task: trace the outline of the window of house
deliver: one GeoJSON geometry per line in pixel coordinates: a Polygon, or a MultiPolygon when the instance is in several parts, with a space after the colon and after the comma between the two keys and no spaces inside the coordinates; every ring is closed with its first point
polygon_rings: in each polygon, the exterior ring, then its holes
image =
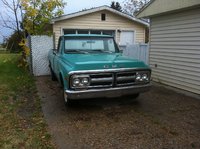
{"type": "Polygon", "coordinates": [[[104,21],[106,20],[106,14],[102,13],[101,16],[101,20],[104,21]]]}
{"type": "Polygon", "coordinates": [[[102,33],[104,35],[110,35],[114,37],[115,33],[115,31],[109,30],[103,30],[102,33]]]}
{"type": "Polygon", "coordinates": [[[76,34],[76,30],[70,29],[64,29],[64,34],[76,34]]]}
{"type": "Polygon", "coordinates": [[[89,31],[87,30],[77,30],[78,32],[78,34],[89,34],[89,31]]]}
{"type": "Polygon", "coordinates": [[[102,33],[101,30],[92,30],[91,29],[90,34],[101,34],[102,33]]]}

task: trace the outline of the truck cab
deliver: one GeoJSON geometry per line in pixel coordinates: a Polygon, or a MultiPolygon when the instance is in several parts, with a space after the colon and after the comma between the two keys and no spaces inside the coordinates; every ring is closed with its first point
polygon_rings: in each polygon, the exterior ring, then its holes
{"type": "Polygon", "coordinates": [[[66,104],[70,103],[71,100],[94,98],[105,97],[117,97],[125,95],[131,95],[135,96],[142,92],[148,91],[151,85],[150,83],[151,69],[147,65],[142,62],[138,60],[123,56],[118,47],[113,37],[108,35],[99,35],[77,34],[68,34],[60,37],[57,49],[50,50],[48,55],[49,61],[50,71],[51,69],[52,80],[58,80],[63,87],[63,97],[66,104]]]}

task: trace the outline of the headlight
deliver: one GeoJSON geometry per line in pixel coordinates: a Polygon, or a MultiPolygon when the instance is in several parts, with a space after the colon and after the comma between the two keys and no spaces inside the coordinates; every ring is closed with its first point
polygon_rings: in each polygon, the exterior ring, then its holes
{"type": "Polygon", "coordinates": [[[150,72],[146,71],[140,71],[142,72],[137,72],[136,75],[136,82],[148,82],[150,79],[150,72]]]}
{"type": "Polygon", "coordinates": [[[79,86],[80,82],[80,79],[79,78],[75,78],[73,81],[73,86],[79,86]]]}
{"type": "Polygon", "coordinates": [[[138,73],[136,76],[136,80],[139,81],[141,80],[141,74],[138,73]]]}
{"type": "Polygon", "coordinates": [[[142,77],[143,82],[144,81],[148,81],[149,79],[147,74],[143,74],[142,77]]]}
{"type": "Polygon", "coordinates": [[[85,87],[89,86],[90,82],[89,75],[73,75],[71,78],[71,87],[74,88],[87,88],[85,87]]]}
{"type": "Polygon", "coordinates": [[[85,85],[87,85],[89,82],[89,78],[82,78],[81,83],[85,85]]]}

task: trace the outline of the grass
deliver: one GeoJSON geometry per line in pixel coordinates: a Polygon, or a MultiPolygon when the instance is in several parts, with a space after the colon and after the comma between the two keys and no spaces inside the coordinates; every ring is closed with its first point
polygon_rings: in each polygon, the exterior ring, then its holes
{"type": "Polygon", "coordinates": [[[44,120],[41,108],[40,100],[38,96],[37,97],[37,92],[34,79],[29,73],[29,72],[17,67],[19,55],[15,54],[0,54],[0,148],[10,149],[11,148],[38,148],[36,149],[43,148],[55,148],[51,141],[51,138],[47,131],[47,127],[44,120]]]}
{"type": "Polygon", "coordinates": [[[5,49],[0,47],[0,54],[9,53],[9,51],[5,49]]]}

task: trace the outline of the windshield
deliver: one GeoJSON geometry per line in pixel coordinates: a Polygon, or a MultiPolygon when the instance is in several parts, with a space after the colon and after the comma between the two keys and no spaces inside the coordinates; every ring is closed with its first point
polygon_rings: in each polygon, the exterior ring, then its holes
{"type": "Polygon", "coordinates": [[[66,38],[65,41],[65,53],[71,53],[69,52],[78,53],[85,53],[100,52],[111,53],[118,52],[117,46],[116,45],[113,39],[114,38],[105,38],[89,37],[91,38],[84,37],[78,38],[66,38]]]}

